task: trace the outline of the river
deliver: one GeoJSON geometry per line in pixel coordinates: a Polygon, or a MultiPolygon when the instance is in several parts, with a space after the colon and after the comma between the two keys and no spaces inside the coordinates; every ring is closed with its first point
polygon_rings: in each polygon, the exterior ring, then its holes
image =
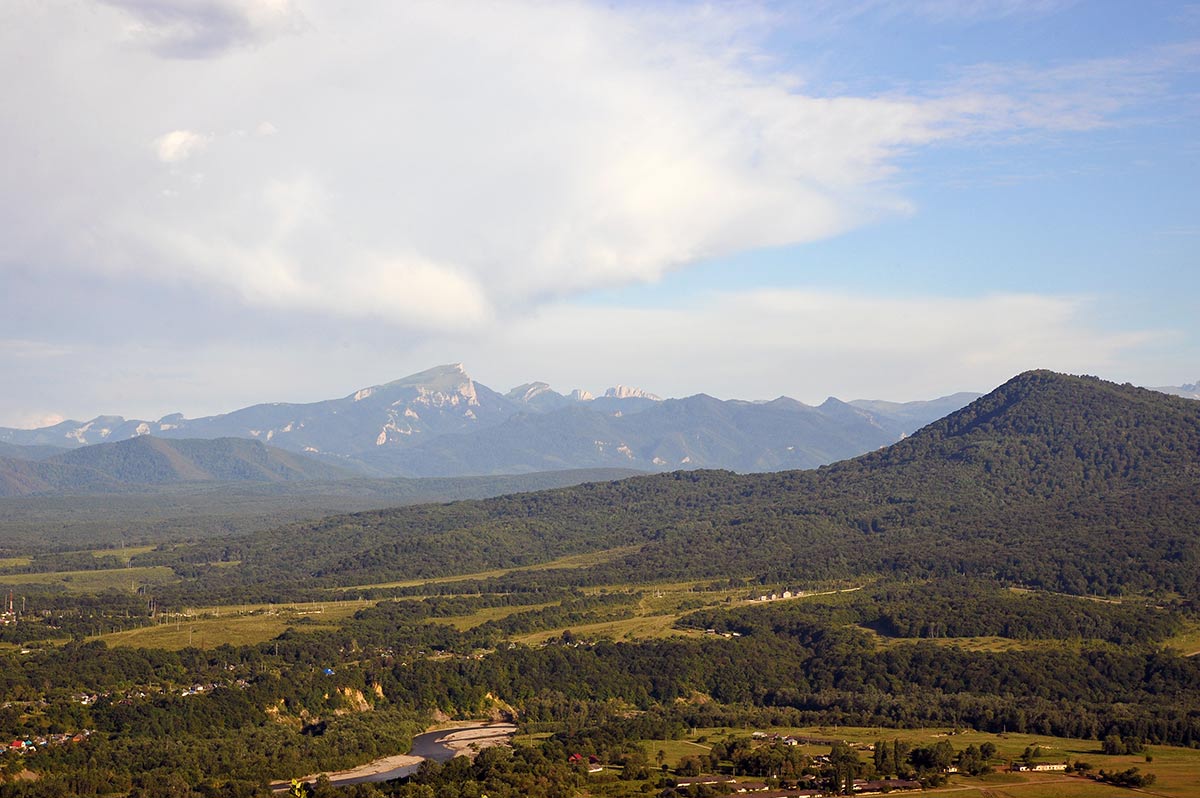
{"type": "MultiPolygon", "coordinates": [[[[409,754],[385,757],[352,769],[327,774],[334,785],[343,786],[372,782],[381,782],[404,777],[416,772],[424,758],[442,763],[469,749],[474,742],[481,746],[498,744],[502,738],[506,743],[517,730],[513,724],[493,723],[481,723],[426,732],[413,738],[409,754]]],[[[277,792],[285,791],[290,786],[290,782],[274,782],[271,787],[277,792]]],[[[302,781],[315,781],[317,775],[305,777],[302,781]]]]}

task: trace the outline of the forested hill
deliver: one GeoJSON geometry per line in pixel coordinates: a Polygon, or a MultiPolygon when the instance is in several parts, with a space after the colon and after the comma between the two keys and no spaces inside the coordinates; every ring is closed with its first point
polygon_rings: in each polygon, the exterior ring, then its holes
{"type": "Polygon", "coordinates": [[[263,584],[308,573],[319,584],[361,584],[380,578],[424,577],[545,561],[562,555],[627,546],[631,552],[589,569],[539,573],[538,579],[580,583],[654,578],[739,577],[793,585],[816,579],[864,577],[886,573],[915,577],[962,574],[1075,593],[1171,591],[1200,599],[1200,403],[1086,377],[1030,371],[891,448],[817,470],[741,476],[725,472],[682,472],[489,500],[343,516],[179,553],[191,562],[241,559],[241,567],[215,569],[207,576],[263,584]]]}
{"type": "Polygon", "coordinates": [[[144,435],[136,438],[63,451],[37,461],[0,458],[0,496],[59,493],[102,493],[174,484],[221,481],[236,482],[285,482],[322,479],[327,480],[343,479],[351,475],[344,470],[302,455],[267,446],[258,441],[230,438],[206,440],[170,440],[144,435]]]}
{"type": "Polygon", "coordinates": [[[924,465],[943,460],[967,470],[1008,494],[1015,490],[1045,493],[1155,485],[1164,480],[1200,477],[1200,403],[1164,396],[1154,391],[1111,383],[1090,377],[1073,377],[1046,371],[1026,372],[962,409],[926,427],[920,433],[883,450],[834,466],[829,470],[851,473],[892,471],[914,462],[924,465]]]}

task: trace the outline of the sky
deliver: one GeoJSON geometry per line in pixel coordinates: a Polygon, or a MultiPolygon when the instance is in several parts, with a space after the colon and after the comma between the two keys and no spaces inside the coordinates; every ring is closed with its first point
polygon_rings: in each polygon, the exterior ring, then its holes
{"type": "Polygon", "coordinates": [[[105,413],[152,420],[176,411],[194,418],[266,401],[320,401],[452,361],[496,391],[539,379],[562,391],[634,384],[663,396],[925,399],[964,390],[985,392],[1025,369],[1044,368],[1154,387],[1200,380],[1200,3],[1113,0],[846,0],[714,2],[191,0],[7,0],[0,12],[0,412],[0,426],[32,427],[105,413]]]}

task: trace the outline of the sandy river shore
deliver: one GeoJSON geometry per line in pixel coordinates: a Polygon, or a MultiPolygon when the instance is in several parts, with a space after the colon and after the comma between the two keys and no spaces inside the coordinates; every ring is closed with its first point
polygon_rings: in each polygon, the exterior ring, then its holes
{"type": "Polygon", "coordinates": [[[460,730],[450,729],[445,730],[445,736],[439,738],[438,742],[460,754],[496,745],[506,744],[516,731],[516,726],[511,724],[489,724],[485,726],[474,726],[460,730]]]}
{"type": "MultiPolygon", "coordinates": [[[[507,743],[516,730],[516,725],[499,723],[473,724],[465,727],[451,727],[427,732],[425,736],[437,735],[434,741],[457,755],[466,755],[483,748],[507,743]]],[[[347,784],[381,779],[373,778],[389,774],[386,778],[398,777],[394,772],[403,768],[416,768],[426,757],[409,754],[401,754],[381,758],[357,767],[345,770],[325,773],[334,784],[347,784]]],[[[272,789],[278,792],[285,790],[290,786],[290,781],[276,781],[271,783],[272,789]]],[[[318,773],[300,778],[304,782],[313,782],[322,774],[318,773]]]]}

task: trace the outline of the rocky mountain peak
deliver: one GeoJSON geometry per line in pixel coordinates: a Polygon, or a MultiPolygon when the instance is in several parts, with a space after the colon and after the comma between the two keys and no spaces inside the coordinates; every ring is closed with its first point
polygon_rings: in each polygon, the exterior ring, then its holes
{"type": "Polygon", "coordinates": [[[517,386],[505,394],[505,398],[514,401],[524,403],[529,403],[538,397],[552,392],[551,386],[544,382],[532,382],[517,386]]]}
{"type": "Polygon", "coordinates": [[[606,390],[604,396],[607,398],[626,399],[631,398],[637,398],[648,399],[654,401],[662,401],[661,397],[637,387],[627,386],[619,384],[606,390]]]}

